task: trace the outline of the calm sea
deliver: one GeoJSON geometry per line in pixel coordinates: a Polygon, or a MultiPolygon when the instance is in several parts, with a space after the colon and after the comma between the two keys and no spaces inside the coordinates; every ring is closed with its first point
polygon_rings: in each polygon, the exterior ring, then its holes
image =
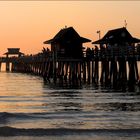
{"type": "Polygon", "coordinates": [[[54,140],[62,140],[66,139],[71,140],[94,140],[106,140],[104,139],[112,140],[116,139],[117,140],[123,139],[128,140],[133,140],[140,139],[140,92],[119,92],[99,87],[95,87],[92,85],[84,85],[81,87],[76,89],[60,88],[56,86],[49,84],[45,84],[41,78],[36,76],[24,74],[16,73],[12,73],[0,72],[0,139],[2,140],[9,139],[38,140],[36,139],[43,140],[49,139],[54,140]]]}

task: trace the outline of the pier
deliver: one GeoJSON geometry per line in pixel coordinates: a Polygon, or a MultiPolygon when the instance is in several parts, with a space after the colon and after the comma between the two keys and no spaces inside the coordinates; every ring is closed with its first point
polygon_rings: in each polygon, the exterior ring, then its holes
{"type": "Polygon", "coordinates": [[[76,85],[80,85],[84,83],[97,85],[100,84],[106,87],[110,87],[114,89],[120,89],[125,91],[127,87],[129,91],[133,91],[136,84],[139,85],[139,78],[138,68],[137,64],[140,59],[139,46],[135,46],[135,43],[139,43],[140,40],[136,38],[133,38],[126,28],[121,28],[109,31],[102,39],[92,42],[95,46],[93,48],[89,48],[85,49],[82,44],[92,40],[82,37],[71,27],[60,30],[53,38],[44,42],[44,44],[51,44],[51,50],[43,48],[42,52],[34,55],[25,55],[18,50],[20,49],[9,49],[7,53],[6,52],[6,57],[0,58],[0,63],[6,63],[6,71],[10,71],[9,64],[11,62],[11,71],[14,72],[27,73],[37,75],[43,77],[44,81],[50,83],[50,82],[62,84],[66,84],[74,86],[76,85]],[[11,54],[16,54],[18,57],[7,57],[11,54]]]}

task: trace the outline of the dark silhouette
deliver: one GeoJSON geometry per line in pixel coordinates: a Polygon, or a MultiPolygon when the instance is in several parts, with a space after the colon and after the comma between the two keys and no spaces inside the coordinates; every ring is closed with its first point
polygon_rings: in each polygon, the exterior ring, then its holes
{"type": "MultiPolygon", "coordinates": [[[[93,42],[93,44],[100,44],[100,58],[102,62],[102,67],[101,78],[100,80],[102,84],[105,80],[105,85],[109,80],[109,84],[112,78],[112,74],[113,76],[113,87],[116,88],[121,88],[124,92],[126,88],[126,85],[128,85],[128,87],[134,87],[134,85],[138,79],[139,78],[138,74],[138,70],[135,55],[135,47],[134,45],[130,45],[132,44],[140,42],[140,39],[139,39],[132,37],[125,27],[121,28],[120,28],[108,31],[104,36],[103,38],[93,42]],[[126,65],[126,61],[128,61],[129,67],[129,76],[127,80],[127,72],[126,65]],[[109,73],[109,62],[111,59],[111,69],[109,73]],[[103,44],[106,45],[106,49],[103,47],[102,46],[103,44]],[[118,69],[117,66],[117,61],[118,63],[118,69]],[[110,72],[110,76],[109,74],[110,72]]],[[[132,88],[130,89],[130,88],[128,89],[133,90],[132,88]]]]}
{"type": "Polygon", "coordinates": [[[55,35],[53,39],[43,42],[46,44],[51,44],[51,49],[43,47],[42,51],[37,54],[33,55],[23,55],[19,50],[19,48],[12,48],[7,50],[10,52],[4,53],[8,56],[0,59],[0,67],[2,62],[7,62],[7,71],[9,68],[9,63],[12,62],[12,72],[19,72],[33,74],[43,77],[45,83],[51,83],[53,80],[53,83],[77,88],[77,87],[82,85],[82,83],[86,83],[90,84],[92,82],[96,87],[99,84],[106,88],[112,88],[116,90],[120,90],[124,92],[127,91],[134,91],[137,83],[138,87],[140,84],[139,76],[138,72],[137,61],[140,60],[140,49],[139,45],[134,44],[140,42],[140,40],[136,38],[132,37],[132,35],[128,32],[126,28],[120,28],[108,31],[104,36],[104,37],[98,40],[93,42],[93,44],[99,44],[93,48],[83,47],[83,43],[90,42],[90,40],[82,37],[75,31],[73,27],[71,27],[62,29],[55,35]],[[18,57],[14,57],[13,59],[8,57],[9,54],[18,54],[18,57]],[[127,63],[128,61],[128,71],[127,68],[127,63]],[[101,74],[99,73],[101,69],[101,74]],[[100,65],[100,61],[101,63],[101,68],[100,65]],[[85,50],[83,49],[88,48],[85,50]]]}
{"type": "Polygon", "coordinates": [[[18,57],[20,57],[24,55],[24,53],[20,52],[20,48],[8,48],[7,50],[9,51],[3,54],[6,55],[6,59],[2,61],[5,61],[6,63],[6,71],[10,71],[10,62],[12,61],[16,61],[14,60],[18,57]],[[9,55],[15,56],[11,58],[12,57],[9,58],[9,55]]]}
{"type": "Polygon", "coordinates": [[[83,43],[89,42],[92,41],[88,39],[80,36],[74,29],[73,27],[68,27],[70,28],[65,28],[60,30],[54,37],[53,39],[45,41],[44,44],[51,44],[51,51],[53,51],[57,56],[58,57],[75,58],[79,58],[83,57],[82,44],[83,43]]]}

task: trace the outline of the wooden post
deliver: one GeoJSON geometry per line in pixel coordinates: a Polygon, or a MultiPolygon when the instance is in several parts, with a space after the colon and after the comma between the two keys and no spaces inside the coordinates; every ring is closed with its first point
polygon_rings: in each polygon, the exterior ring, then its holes
{"type": "Polygon", "coordinates": [[[83,80],[85,84],[86,82],[86,61],[84,61],[83,64],[83,80]]]}
{"type": "Polygon", "coordinates": [[[92,74],[91,75],[92,79],[92,83],[96,82],[95,81],[94,74],[94,60],[92,60],[92,74]]]}
{"type": "Polygon", "coordinates": [[[136,58],[134,58],[134,66],[136,75],[136,79],[138,82],[139,78],[138,69],[137,62],[136,58]]]}
{"type": "Polygon", "coordinates": [[[6,65],[6,71],[10,71],[10,64],[7,60],[6,65]]]}
{"type": "Polygon", "coordinates": [[[69,61],[65,62],[64,67],[65,68],[64,71],[64,77],[65,83],[67,81],[68,71],[69,66],[69,62],[67,62],[69,61]]]}
{"type": "Polygon", "coordinates": [[[80,83],[81,86],[81,64],[82,66],[81,60],[78,64],[78,79],[80,83]]]}
{"type": "Polygon", "coordinates": [[[105,69],[105,84],[107,87],[110,83],[109,78],[109,63],[108,58],[106,58],[105,69]]]}
{"type": "Polygon", "coordinates": [[[55,84],[56,82],[56,63],[57,61],[56,62],[57,57],[55,56],[57,56],[56,52],[57,54],[56,49],[56,45],[55,48],[53,52],[53,80],[55,84]]]}
{"type": "Polygon", "coordinates": [[[125,57],[120,57],[118,61],[119,66],[119,70],[118,81],[118,87],[120,87],[124,92],[126,89],[127,78],[126,74],[127,76],[126,71],[126,64],[125,57]]]}
{"type": "Polygon", "coordinates": [[[87,63],[87,70],[88,80],[88,84],[90,84],[90,60],[88,60],[87,63]]]}
{"type": "Polygon", "coordinates": [[[94,68],[95,73],[94,78],[95,76],[95,83],[97,84],[98,83],[99,75],[99,66],[98,59],[95,59],[95,70],[94,68]]]}
{"type": "Polygon", "coordinates": [[[129,58],[128,65],[129,63],[129,73],[128,86],[129,91],[134,91],[134,85],[136,81],[134,80],[136,80],[135,77],[134,62],[134,58],[129,58]]]}
{"type": "Polygon", "coordinates": [[[1,67],[2,63],[0,61],[0,70],[1,72],[1,67]]]}
{"type": "Polygon", "coordinates": [[[103,58],[101,61],[101,74],[100,81],[102,85],[105,81],[105,77],[106,69],[106,60],[105,59],[107,58],[103,58]]]}
{"type": "Polygon", "coordinates": [[[71,85],[72,75],[72,62],[70,62],[69,65],[69,82],[71,85]]]}

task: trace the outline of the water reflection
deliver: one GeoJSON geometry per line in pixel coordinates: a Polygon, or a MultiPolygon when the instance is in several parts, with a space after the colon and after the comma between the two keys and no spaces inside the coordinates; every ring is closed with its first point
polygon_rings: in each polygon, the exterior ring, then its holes
{"type": "Polygon", "coordinates": [[[94,105],[96,107],[94,108],[98,110],[111,111],[139,111],[140,109],[140,103],[139,102],[135,102],[133,103],[98,103],[94,105]]]}
{"type": "MultiPolygon", "coordinates": [[[[11,115],[6,119],[0,122],[0,124],[8,125],[17,127],[22,126],[28,127],[53,128],[61,127],[70,128],[82,128],[82,129],[86,128],[90,129],[95,128],[104,129],[112,128],[110,129],[119,128],[136,128],[140,127],[140,118],[139,120],[140,112],[140,96],[139,92],[130,92],[114,91],[106,87],[88,85],[78,86],[74,88],[72,86],[64,85],[59,86],[58,84],[44,84],[42,79],[37,77],[21,74],[2,73],[0,76],[1,80],[0,85],[0,104],[1,112],[11,112],[15,114],[14,121],[11,115]],[[23,118],[19,119],[18,112],[21,112],[28,115],[23,118]],[[31,115],[33,117],[28,117],[31,115]]],[[[3,118],[6,116],[2,116],[3,118]]]]}
{"type": "Polygon", "coordinates": [[[51,89],[82,89],[82,85],[78,83],[70,83],[66,82],[60,83],[62,82],[58,83],[60,82],[55,83],[52,81],[51,83],[45,82],[44,83],[44,87],[47,87],[51,89]]]}
{"type": "MultiPolygon", "coordinates": [[[[47,93],[48,98],[52,99],[52,101],[48,104],[43,104],[44,106],[46,105],[48,107],[53,108],[53,110],[58,112],[62,111],[60,112],[67,111],[81,111],[82,109],[82,104],[80,100],[81,98],[81,94],[83,93],[78,92],[71,90],[73,91],[63,90],[65,91],[61,90],[56,90],[58,91],[54,91],[47,93]]],[[[46,94],[45,92],[44,94],[46,94]]]]}
{"type": "Polygon", "coordinates": [[[49,96],[53,96],[58,97],[56,96],[61,97],[63,97],[72,98],[80,96],[81,93],[80,92],[72,91],[65,91],[67,90],[61,91],[63,90],[59,91],[60,90],[48,93],[51,95],[49,96]]]}

